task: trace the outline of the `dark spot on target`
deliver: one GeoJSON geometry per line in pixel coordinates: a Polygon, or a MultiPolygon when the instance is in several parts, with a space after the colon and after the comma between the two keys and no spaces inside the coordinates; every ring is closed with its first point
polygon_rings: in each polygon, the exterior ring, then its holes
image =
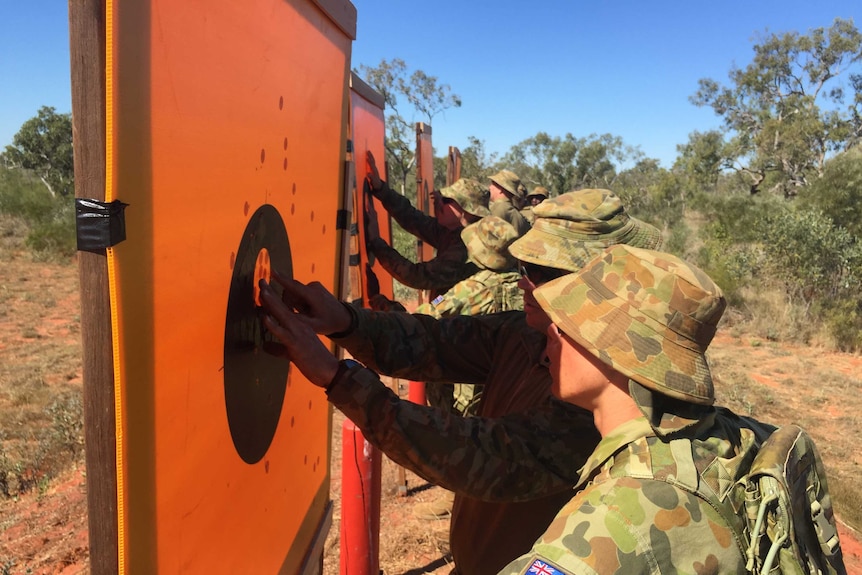
{"type": "MultiPolygon", "coordinates": [[[[289,360],[267,351],[275,343],[273,337],[264,327],[260,310],[256,303],[258,279],[269,279],[269,271],[274,268],[289,277],[293,277],[292,260],[286,228],[278,211],[272,205],[264,205],[252,214],[240,241],[233,265],[225,325],[224,352],[224,386],[226,413],[231,436],[237,453],[246,463],[253,464],[261,460],[271,444],[280,418],[290,366],[289,360]]],[[[273,289],[280,293],[281,287],[273,283],[273,289]]]]}

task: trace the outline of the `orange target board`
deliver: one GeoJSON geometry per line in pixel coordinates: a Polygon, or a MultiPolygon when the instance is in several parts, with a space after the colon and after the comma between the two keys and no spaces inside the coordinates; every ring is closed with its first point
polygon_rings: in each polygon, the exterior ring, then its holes
{"type": "Polygon", "coordinates": [[[162,0],[109,0],[107,10],[107,199],[124,201],[127,239],[107,251],[111,293],[117,404],[119,571],[133,573],[301,573],[311,548],[325,532],[329,502],[329,407],[324,396],[284,358],[270,353],[256,300],[256,282],[276,269],[303,282],[318,281],[335,292],[341,279],[342,233],[337,224],[342,202],[344,149],[351,40],[355,35],[355,8],[347,1],[268,0],[185,2],[162,0]]]}
{"type": "MultiPolygon", "coordinates": [[[[353,294],[361,291],[362,304],[368,308],[368,299],[376,293],[380,293],[393,300],[393,281],[391,276],[366,249],[366,226],[364,215],[365,202],[375,202],[379,235],[391,246],[391,220],[388,213],[376,199],[371,196],[367,179],[370,172],[366,159],[366,152],[371,151],[380,170],[385,164],[385,151],[384,144],[385,134],[384,111],[385,102],[382,96],[355,74],[351,74],[350,83],[350,127],[354,164],[353,168],[354,180],[354,209],[353,219],[358,229],[358,275],[361,283],[360,290],[352,289],[353,294]]],[[[386,179],[386,174],[381,172],[381,178],[386,179]]]]}

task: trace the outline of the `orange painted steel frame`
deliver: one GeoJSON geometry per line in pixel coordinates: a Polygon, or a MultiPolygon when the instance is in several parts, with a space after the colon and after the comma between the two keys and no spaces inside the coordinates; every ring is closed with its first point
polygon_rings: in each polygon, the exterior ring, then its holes
{"type": "MultiPolygon", "coordinates": [[[[433,150],[431,138],[432,130],[430,125],[422,123],[416,123],[417,189],[417,207],[427,214],[433,216],[435,212],[434,204],[431,200],[430,193],[434,188],[434,173],[433,150]]],[[[418,240],[418,250],[419,261],[429,261],[435,256],[433,247],[418,240]]]]}
{"type": "Polygon", "coordinates": [[[449,149],[447,165],[447,187],[453,184],[460,178],[462,161],[460,152],[458,148],[450,145],[449,149]]]}
{"type": "MultiPolygon", "coordinates": [[[[335,291],[342,272],[337,214],[342,205],[344,147],[351,40],[355,35],[356,9],[346,0],[268,0],[185,2],[162,0],[108,1],[107,64],[108,198],[126,201],[127,240],[107,251],[112,289],[118,407],[118,502],[121,573],[301,573],[328,520],[330,409],[323,394],[291,367],[279,393],[261,398],[264,405],[231,405],[227,365],[234,361],[226,333],[232,309],[251,310],[238,322],[255,348],[243,350],[252,366],[262,350],[260,322],[252,306],[255,277],[268,277],[270,264],[287,261],[294,277],[305,282],[316,280],[335,291]],[[274,433],[242,452],[243,435],[257,433],[254,407],[277,415],[274,433]],[[244,427],[229,422],[230,410],[246,410],[244,427]],[[255,272],[236,276],[240,265],[251,265],[255,272]]],[[[254,368],[233,384],[234,391],[258,393],[266,374],[254,368]]]]}
{"type": "MultiPolygon", "coordinates": [[[[363,212],[366,201],[374,201],[376,210],[380,236],[391,245],[391,218],[378,200],[374,200],[372,196],[365,197],[363,184],[369,173],[366,158],[366,151],[371,151],[380,170],[385,166],[385,149],[384,144],[385,134],[384,111],[385,103],[383,97],[356,75],[351,74],[350,83],[351,88],[350,95],[351,104],[350,127],[353,150],[356,206],[358,210],[353,219],[359,223],[359,265],[362,281],[362,303],[367,308],[369,304],[368,281],[366,267],[369,257],[366,247],[366,239],[363,212]]],[[[371,267],[379,285],[380,293],[393,300],[393,279],[375,259],[371,267]]],[[[381,177],[385,179],[387,174],[381,172],[381,177]]]]}

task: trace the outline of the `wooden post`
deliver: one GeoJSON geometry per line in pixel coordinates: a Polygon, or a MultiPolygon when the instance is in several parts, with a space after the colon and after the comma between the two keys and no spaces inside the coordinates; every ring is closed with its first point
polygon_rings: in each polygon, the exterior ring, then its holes
{"type": "MultiPolygon", "coordinates": [[[[83,343],[83,386],[87,479],[90,567],[91,573],[113,574],[118,572],[118,536],[114,383],[111,321],[106,254],[78,252],[81,299],[81,335],[83,343]]],[[[106,103],[105,99],[106,5],[104,0],[69,0],[69,13],[75,185],[75,197],[104,200],[106,185],[106,103]]]]}

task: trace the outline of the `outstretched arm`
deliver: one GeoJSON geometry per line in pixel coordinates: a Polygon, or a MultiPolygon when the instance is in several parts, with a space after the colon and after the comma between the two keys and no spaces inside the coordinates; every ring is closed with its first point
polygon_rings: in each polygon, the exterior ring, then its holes
{"type": "MultiPolygon", "coordinates": [[[[274,274],[285,290],[281,299],[264,280],[260,283],[265,325],[284,347],[282,351],[313,384],[326,388],[329,399],[363,430],[366,437],[396,461],[432,482],[473,497],[488,500],[526,500],[571,488],[578,479],[578,471],[599,440],[589,413],[574,406],[551,400],[541,408],[496,419],[455,417],[443,411],[401,400],[388,389],[372,370],[355,367],[339,375],[338,362],[317,337],[317,333],[349,329],[352,322],[349,311],[318,283],[304,284],[274,274]]],[[[414,316],[393,313],[380,315],[406,319],[414,316]]]]}
{"type": "Polygon", "coordinates": [[[334,333],[348,328],[351,320],[350,315],[341,303],[320,284],[316,282],[307,286],[290,278],[285,278],[274,272],[273,277],[285,288],[281,299],[265,280],[260,281],[260,299],[266,314],[263,321],[267,329],[279,340],[281,347],[277,352],[285,356],[315,385],[325,387],[330,384],[338,370],[338,361],[319,339],[317,333],[334,333]]]}
{"type": "Polygon", "coordinates": [[[527,413],[507,415],[501,418],[459,417],[445,411],[399,399],[370,369],[352,370],[333,384],[327,393],[329,400],[360,428],[367,439],[383,451],[394,461],[433,483],[474,498],[489,501],[520,501],[533,499],[572,489],[579,477],[578,471],[600,440],[588,411],[549,398],[546,404],[527,413]]]}

